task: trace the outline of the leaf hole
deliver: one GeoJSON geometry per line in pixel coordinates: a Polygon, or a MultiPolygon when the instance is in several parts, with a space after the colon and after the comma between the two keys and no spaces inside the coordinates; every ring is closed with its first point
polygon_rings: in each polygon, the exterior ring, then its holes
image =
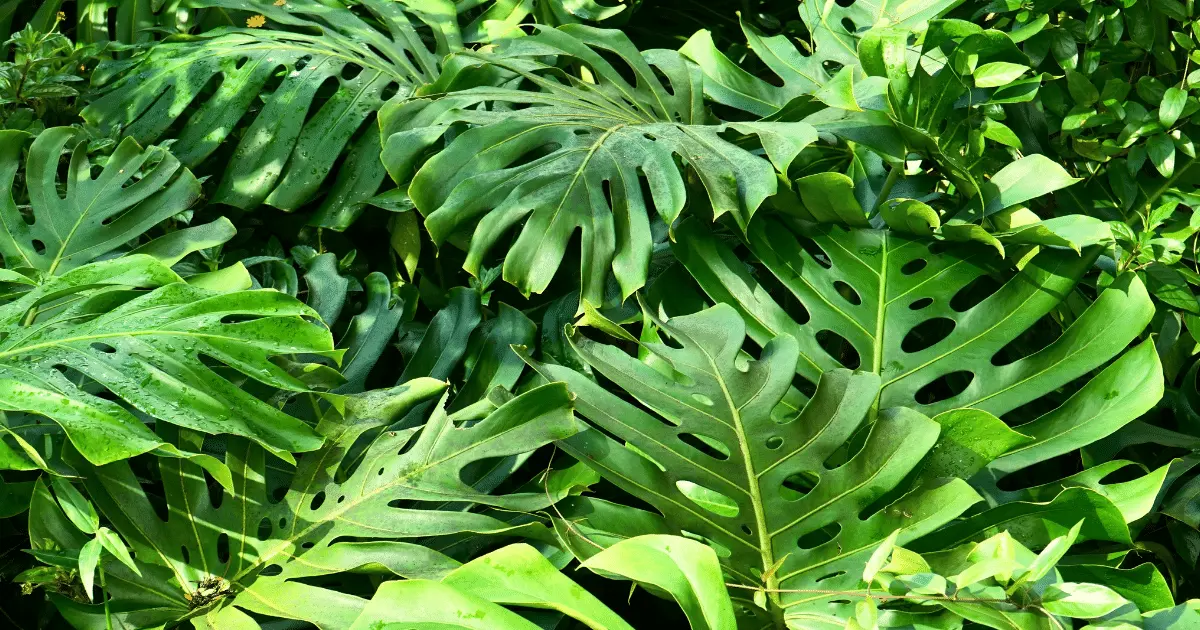
{"type": "Polygon", "coordinates": [[[912,310],[921,310],[933,304],[934,300],[931,298],[925,297],[927,298],[922,298],[915,301],[910,304],[909,307],[912,310]]]}
{"type": "Polygon", "coordinates": [[[840,533],[841,527],[839,523],[835,522],[803,535],[797,541],[797,546],[801,549],[807,550],[813,549],[831,541],[840,533]]]}
{"type": "Polygon", "coordinates": [[[784,441],[781,437],[777,436],[772,436],[766,440],[765,444],[766,448],[772,450],[776,450],[782,446],[784,441]]]}
{"type": "Polygon", "coordinates": [[[39,255],[43,255],[46,250],[46,246],[44,242],[40,240],[34,239],[31,243],[34,249],[35,253],[39,255]]]}
{"type": "Polygon", "coordinates": [[[927,320],[912,328],[906,335],[901,343],[901,348],[904,352],[913,353],[927,349],[944,340],[952,333],[956,326],[956,322],[949,318],[939,317],[927,320]]]}
{"type": "Polygon", "coordinates": [[[736,502],[724,494],[692,482],[680,479],[676,484],[677,489],[695,504],[707,511],[717,515],[731,518],[737,516],[740,510],[736,502]]]}
{"type": "Polygon", "coordinates": [[[90,345],[91,348],[97,351],[107,354],[112,354],[116,353],[116,348],[110,345],[105,343],[95,342],[90,345]]]}
{"type": "Polygon", "coordinates": [[[819,577],[814,581],[818,583],[836,578],[841,576],[846,575],[846,571],[839,571],[819,577]]]}
{"type": "Polygon", "coordinates": [[[834,282],[834,288],[841,297],[853,305],[860,305],[862,302],[860,295],[848,284],[839,280],[834,282]]]}
{"type": "Polygon", "coordinates": [[[390,100],[398,94],[401,86],[398,82],[392,81],[384,86],[380,93],[380,99],[384,101],[390,100]]]}
{"type": "Polygon", "coordinates": [[[683,442],[710,457],[723,461],[728,460],[730,456],[728,448],[723,444],[717,440],[710,437],[692,433],[679,433],[678,438],[683,442]]]}
{"type": "Polygon", "coordinates": [[[229,538],[228,534],[223,532],[218,537],[216,543],[217,558],[222,563],[227,563],[230,557],[230,553],[229,538]]]}
{"type": "Polygon", "coordinates": [[[847,339],[830,330],[821,330],[815,336],[817,342],[820,347],[843,366],[849,369],[857,369],[861,363],[861,359],[859,353],[847,339]]]}
{"type": "Polygon", "coordinates": [[[327,494],[323,491],[321,491],[312,497],[309,508],[314,511],[320,508],[324,502],[327,494]]]}
{"type": "Polygon", "coordinates": [[[927,260],[922,258],[918,258],[905,263],[900,270],[903,275],[910,276],[919,272],[925,268],[928,264],[927,260]]]}
{"type": "Polygon", "coordinates": [[[347,63],[341,68],[340,76],[343,81],[350,81],[359,75],[363,69],[359,64],[347,63]]]}
{"type": "Polygon", "coordinates": [[[810,239],[802,238],[798,238],[797,240],[806,253],[819,265],[827,270],[833,266],[830,258],[826,252],[815,242],[810,239]]]}
{"type": "Polygon", "coordinates": [[[847,17],[843,17],[841,21],[842,27],[849,33],[856,33],[857,28],[853,21],[847,17]]]}
{"type": "Polygon", "coordinates": [[[996,366],[1008,365],[1032,355],[1046,348],[1059,338],[1062,332],[1060,324],[1048,313],[1042,317],[1034,324],[1028,328],[994,354],[991,358],[991,363],[996,366]]]}
{"type": "Polygon", "coordinates": [[[267,577],[271,577],[280,575],[283,571],[281,565],[277,564],[271,564],[263,569],[260,573],[261,576],[267,577]]]}
{"type": "Polygon", "coordinates": [[[915,399],[919,404],[930,405],[950,399],[960,394],[968,388],[975,376],[971,371],[956,371],[941,376],[926,385],[916,392],[915,399]]]}
{"type": "Polygon", "coordinates": [[[809,493],[819,484],[820,478],[814,471],[800,471],[789,475],[781,482],[780,495],[784,500],[793,501],[798,500],[809,493]]]}
{"type": "Polygon", "coordinates": [[[955,294],[948,303],[955,312],[965,312],[977,306],[1000,289],[1002,285],[989,275],[982,275],[973,280],[955,294]]]}

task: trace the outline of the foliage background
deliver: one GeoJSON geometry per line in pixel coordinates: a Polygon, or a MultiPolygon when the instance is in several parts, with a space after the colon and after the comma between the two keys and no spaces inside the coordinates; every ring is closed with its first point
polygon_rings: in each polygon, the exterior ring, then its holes
{"type": "Polygon", "coordinates": [[[0,527],[4,622],[20,628],[355,628],[359,627],[616,628],[1185,628],[1200,627],[1200,359],[1200,222],[1194,121],[1200,114],[1200,21],[1190,0],[957,1],[349,0],[0,1],[0,256],[0,527]]]}

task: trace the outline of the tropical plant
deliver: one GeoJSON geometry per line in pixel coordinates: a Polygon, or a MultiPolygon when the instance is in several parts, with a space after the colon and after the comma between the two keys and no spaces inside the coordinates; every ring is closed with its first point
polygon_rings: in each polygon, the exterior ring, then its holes
{"type": "Polygon", "coordinates": [[[1200,608],[1200,317],[1195,149],[1200,28],[1192,5],[1174,0],[1065,0],[1058,2],[707,0],[91,0],[0,1],[0,427],[0,626],[25,629],[332,628],[941,630],[1192,629],[1200,608]]]}

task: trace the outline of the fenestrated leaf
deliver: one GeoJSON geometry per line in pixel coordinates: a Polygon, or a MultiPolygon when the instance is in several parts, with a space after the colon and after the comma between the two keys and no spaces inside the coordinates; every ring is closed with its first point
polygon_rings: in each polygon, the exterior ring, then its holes
{"type": "Polygon", "coordinates": [[[441,90],[469,80],[478,69],[486,68],[521,77],[537,90],[477,87],[434,100],[399,103],[381,113],[384,142],[383,160],[395,182],[408,188],[435,245],[458,233],[471,233],[465,268],[474,275],[511,229],[519,234],[504,256],[503,277],[525,292],[542,292],[559,269],[567,246],[576,230],[582,231],[581,299],[600,304],[610,269],[625,297],[645,284],[653,245],[651,221],[673,225],[689,198],[684,176],[700,180],[715,216],[730,214],[742,226],[777,188],[776,168],[784,171],[797,153],[817,138],[813,127],[800,123],[719,124],[703,104],[700,72],[674,50],[638,51],[623,33],[572,25],[513,40],[495,54],[461,53],[433,89],[441,90]],[[472,124],[421,166],[417,161],[435,141],[459,122],[472,124]],[[759,138],[768,160],[725,138],[737,134],[759,138]],[[560,63],[577,62],[588,70],[582,80],[543,60],[551,53],[560,63]],[[600,53],[616,55],[637,78],[632,85],[600,53]]]}
{"type": "Polygon", "coordinates": [[[1038,398],[1106,363],[1122,351],[1148,324],[1154,308],[1142,283],[1132,274],[1123,274],[1090,305],[1057,339],[1032,354],[1011,360],[1006,347],[1053,309],[1067,296],[1101,251],[1099,247],[1086,248],[1081,256],[1072,251],[1044,249],[1016,273],[1000,271],[998,258],[986,248],[946,246],[931,251],[931,243],[888,231],[848,230],[832,225],[804,231],[775,218],[760,217],[751,226],[746,240],[752,253],[807,313],[808,321],[798,322],[770,296],[774,293],[749,274],[729,246],[696,224],[683,225],[674,250],[697,281],[714,300],[734,305],[747,321],[749,335],[762,346],[781,333],[795,337],[801,345],[797,373],[815,383],[822,372],[851,364],[882,376],[880,406],[911,406],[929,414],[968,406],[1000,415],[1038,398]],[[966,385],[951,395],[929,392],[928,385],[958,373],[966,385]],[[838,334],[850,348],[835,356],[823,348],[817,335],[824,330],[838,334]],[[997,274],[1001,286],[982,284],[988,274],[997,274]]]}
{"type": "MultiPolygon", "coordinates": [[[[660,510],[670,527],[696,534],[730,552],[720,559],[725,570],[738,583],[775,589],[854,589],[871,552],[898,528],[901,543],[928,533],[952,520],[979,498],[960,479],[903,493],[886,508],[863,518],[862,510],[899,486],[935,443],[940,426],[909,408],[880,411],[858,453],[832,471],[825,464],[865,422],[878,392],[878,376],[835,369],[822,375],[814,396],[802,410],[781,403],[789,390],[799,351],[797,340],[784,333],[766,345],[757,361],[739,357],[747,326],[731,307],[720,305],[702,312],[656,323],[680,347],[644,342],[641,347],[655,358],[651,364],[576,334],[571,343],[588,364],[643,405],[630,404],[572,369],[529,361],[548,379],[565,381],[575,395],[578,412],[602,430],[588,430],[562,443],[563,448],[599,471],[602,476],[660,510]],[[680,486],[694,484],[722,497],[731,510],[712,510],[690,498],[680,486]],[[608,434],[626,442],[630,448],[612,440],[608,434]]],[[[770,595],[771,607],[791,615],[814,615],[827,623],[851,616],[853,608],[829,602],[833,597],[783,592],[770,595]]]]}
{"type": "Polygon", "coordinates": [[[348,474],[337,476],[349,448],[366,431],[389,424],[421,402],[444,391],[447,384],[426,377],[389,390],[352,397],[346,404],[347,416],[329,410],[319,427],[329,441],[320,451],[302,457],[284,496],[278,503],[269,499],[263,450],[246,440],[229,440],[225,462],[234,474],[235,493],[225,495],[215,508],[201,470],[183,460],[163,459],[159,465],[170,519],[160,519],[125,461],[96,468],[77,458],[93,501],[132,547],[145,578],[139,578],[117,563],[104,566],[113,589],[113,608],[142,628],[202,615],[216,628],[221,610],[229,605],[254,613],[307,621],[324,630],[349,628],[368,601],[356,596],[308,583],[304,579],[372,566],[401,575],[428,577],[454,570],[455,562],[429,550],[402,541],[463,532],[537,534],[540,525],[513,525],[482,513],[424,508],[432,501],[490,505],[513,510],[536,510],[559,498],[543,491],[493,495],[479,492],[459,478],[464,468],[482,460],[524,453],[578,432],[565,385],[549,384],[519,395],[469,427],[437,406],[425,425],[381,435],[348,474]],[[162,597],[153,601],[139,594],[153,580],[162,597]],[[216,594],[199,600],[203,588],[216,594]]]}
{"type": "Polygon", "coordinates": [[[168,446],[124,406],[91,393],[77,381],[82,378],[99,386],[137,410],[164,422],[211,434],[228,433],[248,437],[289,461],[292,453],[319,448],[322,440],[310,427],[259,400],[204,363],[210,358],[264,384],[290,391],[306,391],[306,387],[270,361],[278,354],[333,351],[329,330],[304,318],[315,318],[315,313],[293,298],[274,291],[216,293],[186,284],[164,264],[147,256],[135,255],[83,266],[52,279],[0,309],[0,409],[45,415],[59,424],[73,444],[90,462],[98,465],[168,446]]]}
{"type": "Polygon", "coordinates": [[[97,258],[138,237],[162,221],[187,209],[200,195],[200,183],[173,155],[158,147],[143,150],[133,138],[126,138],[107,159],[100,174],[93,178],[85,134],[72,127],[56,127],[40,133],[29,149],[23,174],[33,223],[27,222],[12,194],[14,179],[19,171],[21,150],[29,134],[16,131],[0,131],[0,187],[11,192],[0,196],[0,250],[8,267],[29,267],[50,275],[61,274],[97,258]],[[66,171],[65,198],[58,191],[59,160],[65,150],[70,154],[70,164],[66,171]]]}
{"type": "Polygon", "coordinates": [[[239,138],[212,200],[249,209],[264,203],[290,212],[313,200],[327,180],[332,179],[319,211],[320,222],[341,228],[350,223],[362,202],[374,195],[387,174],[378,160],[380,138],[369,129],[373,116],[392,93],[404,96],[437,77],[442,56],[461,47],[453,2],[443,0],[402,3],[371,0],[361,3],[363,18],[339,4],[327,4],[313,0],[289,0],[286,4],[243,0],[211,0],[192,6],[263,14],[269,29],[224,28],[210,31],[198,37],[160,43],[133,58],[99,70],[92,79],[102,93],[81,112],[90,123],[149,143],[168,136],[177,124],[181,130],[171,150],[188,167],[202,163],[230,138],[239,138]],[[318,98],[321,86],[330,84],[336,88],[332,96],[318,98]],[[279,72],[283,80],[270,92],[266,85],[279,72]],[[431,41],[423,40],[421,29],[432,28],[431,41]],[[205,91],[218,78],[221,86],[214,92],[205,91]],[[333,166],[344,156],[341,168],[333,175],[333,166]]]}
{"type": "Polygon", "coordinates": [[[800,17],[811,36],[806,43],[810,54],[803,54],[786,35],[767,36],[747,21],[747,15],[738,16],[750,50],[780,79],[778,86],[750,74],[733,62],[715,46],[710,31],[700,30],[681,48],[681,52],[700,66],[705,75],[705,92],[716,101],[762,116],[773,114],[798,96],[815,94],[832,78],[829,62],[852,69],[859,65],[857,50],[862,33],[875,26],[892,26],[900,30],[913,27],[940,15],[960,4],[962,0],[922,0],[918,2],[894,3],[860,1],[846,4],[800,3],[800,17]]]}

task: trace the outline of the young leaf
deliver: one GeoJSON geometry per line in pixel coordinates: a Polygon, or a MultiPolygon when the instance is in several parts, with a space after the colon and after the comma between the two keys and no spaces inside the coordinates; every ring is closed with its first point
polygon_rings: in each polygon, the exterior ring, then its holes
{"type": "Polygon", "coordinates": [[[82,532],[90,535],[96,533],[99,526],[99,517],[91,503],[66,478],[59,476],[51,476],[51,485],[62,509],[71,522],[82,532]]]}

